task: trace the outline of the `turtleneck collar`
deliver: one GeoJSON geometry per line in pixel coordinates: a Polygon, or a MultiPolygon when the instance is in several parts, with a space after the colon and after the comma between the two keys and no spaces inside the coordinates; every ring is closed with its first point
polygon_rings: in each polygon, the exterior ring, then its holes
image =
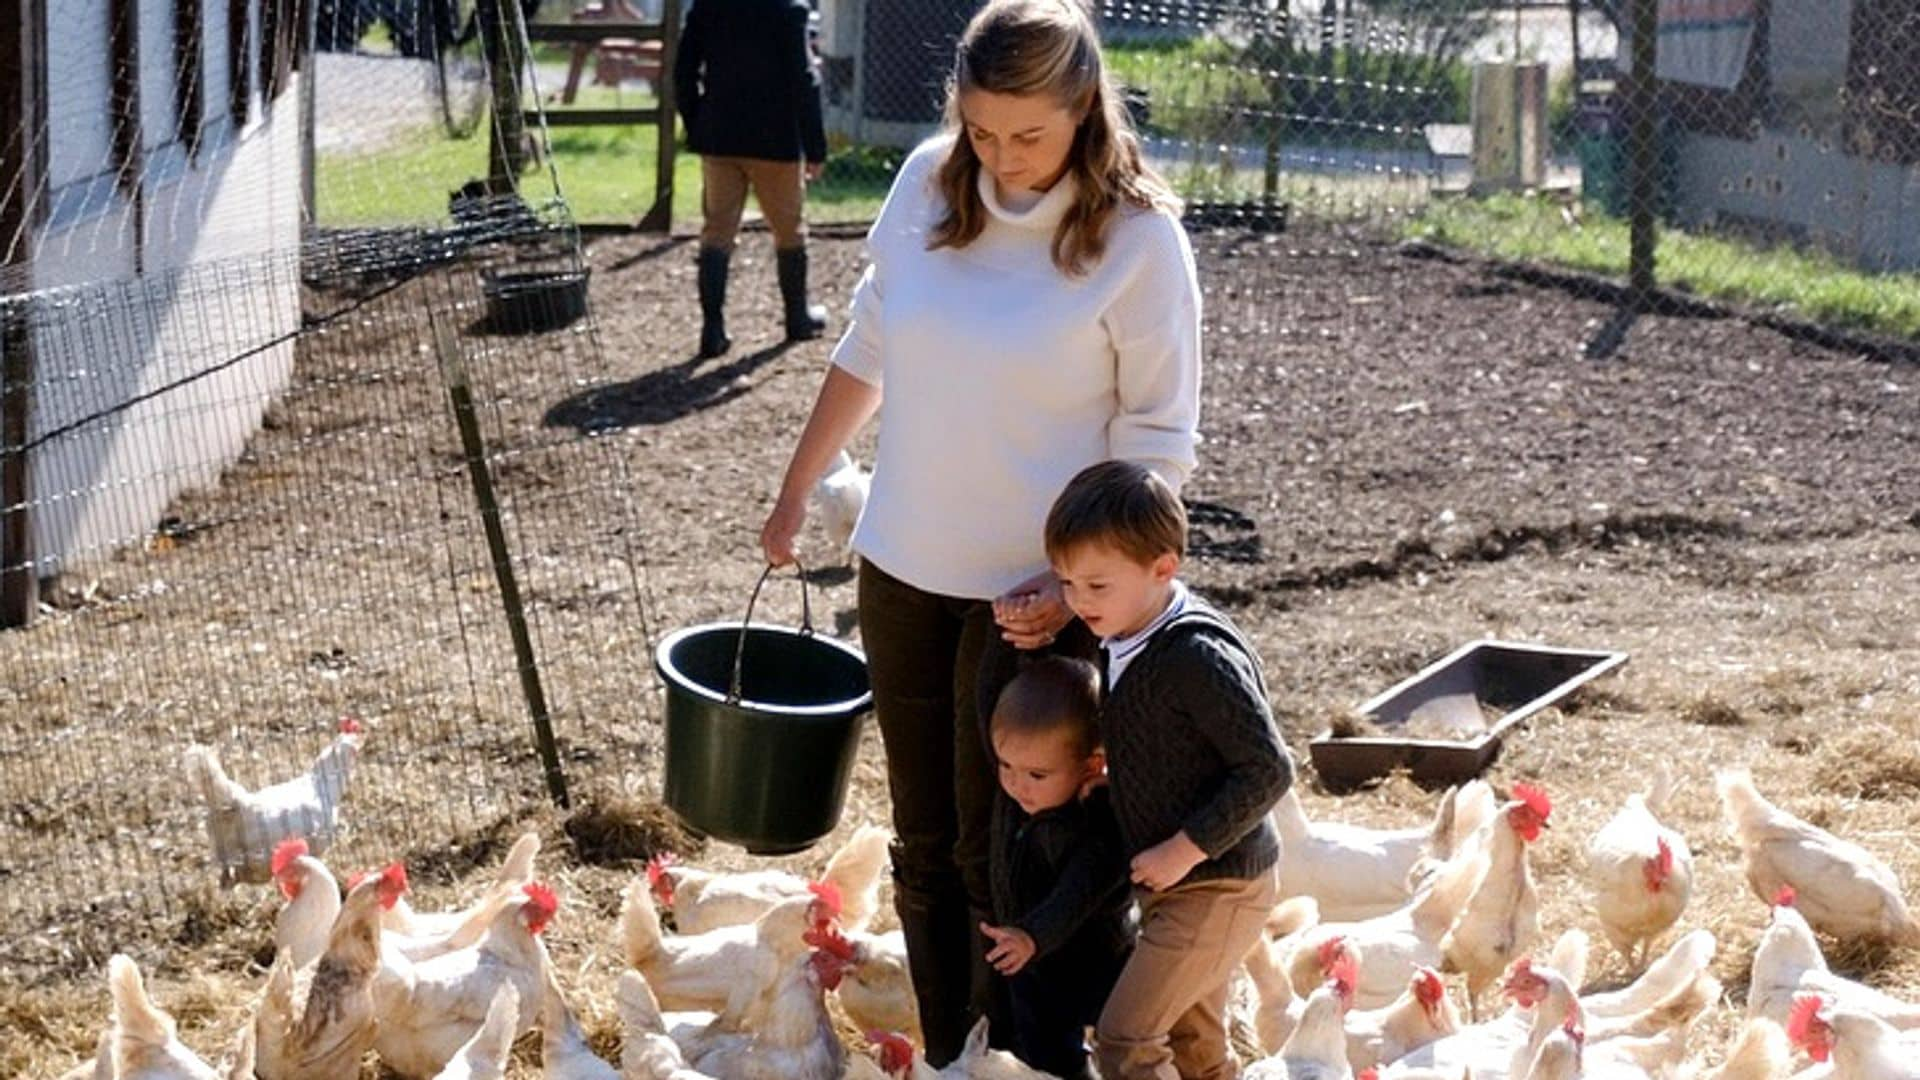
{"type": "Polygon", "coordinates": [[[1077,192],[1077,181],[1070,170],[1066,173],[1034,203],[1025,209],[1015,209],[1007,206],[996,196],[994,180],[985,168],[980,168],[977,180],[977,191],[987,211],[1002,222],[1016,227],[1050,231],[1056,227],[1072,204],[1077,192]]]}

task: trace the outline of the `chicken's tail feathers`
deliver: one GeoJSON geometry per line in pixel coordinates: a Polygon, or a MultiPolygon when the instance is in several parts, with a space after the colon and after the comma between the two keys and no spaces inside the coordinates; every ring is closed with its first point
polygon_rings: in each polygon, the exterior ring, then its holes
{"type": "Polygon", "coordinates": [[[638,1033],[665,1034],[665,1024],[657,999],[642,974],[630,969],[622,974],[616,987],[616,1003],[622,1026],[630,1040],[638,1033]]]}
{"type": "Polygon", "coordinates": [[[218,756],[210,747],[196,744],[184,750],[182,762],[190,781],[206,803],[211,806],[221,806],[244,798],[248,793],[226,774],[218,756]]]}
{"type": "Polygon", "coordinates": [[[527,831],[513,844],[502,863],[498,878],[501,883],[512,883],[516,888],[533,880],[535,859],[542,846],[537,832],[527,831]]]}
{"type": "Polygon", "coordinates": [[[888,865],[891,833],[883,827],[869,824],[860,827],[830,858],[823,873],[823,880],[836,886],[843,898],[853,910],[844,912],[851,929],[862,928],[850,925],[857,920],[863,925],[873,912],[860,910],[865,906],[863,898],[876,888],[883,872],[888,865]]]}
{"type": "Polygon", "coordinates": [[[124,954],[115,954],[109,962],[109,987],[117,1039],[123,1043],[129,1041],[148,1046],[162,1046],[173,1037],[175,1026],[172,1018],[155,1006],[146,993],[141,972],[133,960],[124,954]]]}
{"type": "Polygon", "coordinates": [[[621,935],[627,962],[631,967],[640,968],[652,962],[664,944],[658,916],[646,877],[637,877],[628,887],[622,901],[620,916],[621,935]]]}
{"type": "Polygon", "coordinates": [[[1665,762],[1658,762],[1654,767],[1654,773],[1644,798],[1645,804],[1650,812],[1657,817],[1664,816],[1665,809],[1675,788],[1675,779],[1672,771],[1665,762]]]}

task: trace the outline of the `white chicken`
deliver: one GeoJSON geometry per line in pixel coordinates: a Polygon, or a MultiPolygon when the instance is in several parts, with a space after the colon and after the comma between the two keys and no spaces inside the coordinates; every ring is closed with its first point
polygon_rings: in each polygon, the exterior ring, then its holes
{"type": "Polygon", "coordinates": [[[1872,1014],[1834,1005],[1818,994],[1807,994],[1797,998],[1786,1031],[1793,1045],[1803,1050],[1817,1062],[1831,1063],[1826,1069],[1812,1069],[1798,1075],[1834,1080],[1920,1080],[1920,1037],[1897,1031],[1872,1014]]]}
{"type": "Polygon", "coordinates": [[[1526,957],[1517,961],[1505,984],[1508,993],[1535,1012],[1535,1021],[1524,1044],[1516,1050],[1510,1067],[1513,1075],[1522,1075],[1555,1024],[1571,1022],[1580,1028],[1589,1056],[1642,1068],[1668,1069],[1684,1054],[1684,1032],[1719,999],[1721,983],[1705,969],[1713,953],[1712,934],[1701,929],[1674,946],[1655,978],[1645,977],[1618,993],[1621,999],[1606,1004],[1621,1011],[1606,1015],[1588,1007],[1562,975],[1549,967],[1532,965],[1526,957]],[[1630,1010],[1623,1001],[1645,1002],[1630,1010]]]}
{"type": "Polygon", "coordinates": [[[1467,978],[1469,1011],[1473,1015],[1481,992],[1493,983],[1515,958],[1524,953],[1539,935],[1539,903],[1531,872],[1528,847],[1550,822],[1551,802],[1544,790],[1519,782],[1493,829],[1483,871],[1457,919],[1439,944],[1444,960],[1441,970],[1465,973],[1467,978]]]}
{"type": "MultiPolygon", "coordinates": [[[[672,912],[676,931],[681,934],[698,934],[722,927],[749,924],[781,901],[810,895],[810,882],[780,869],[718,874],[677,863],[669,854],[650,860],[646,871],[657,905],[672,912]]],[[[845,931],[864,931],[878,909],[879,888],[888,864],[888,845],[892,835],[884,828],[864,824],[829,859],[820,880],[838,889],[841,905],[840,924],[845,931]]]]}
{"type": "Polygon", "coordinates": [[[1732,833],[1742,847],[1748,884],[1763,902],[1770,902],[1783,885],[1795,889],[1796,906],[1813,928],[1841,939],[1885,940],[1900,944],[1920,944],[1920,925],[1908,911],[1898,879],[1885,863],[1862,848],[1779,809],[1761,796],[1746,771],[1719,773],[1716,782],[1732,833]]]}
{"type": "Polygon", "coordinates": [[[125,954],[115,954],[109,961],[108,987],[112,1006],[112,1027],[101,1036],[95,1058],[63,1075],[62,1080],[248,1080],[255,1074],[251,1032],[243,1030],[227,1063],[217,1070],[179,1040],[175,1020],[148,997],[138,965],[125,954]]]}
{"type": "MultiPolygon", "coordinates": [[[[499,911],[479,943],[414,965],[404,961],[392,980],[383,978],[376,988],[381,1018],[374,1046],[384,1065],[407,1077],[432,1077],[484,1021],[496,993],[502,985],[513,985],[522,1002],[537,1003],[546,985],[547,953],[539,937],[558,909],[558,899],[551,889],[535,881],[499,911]]],[[[539,1008],[519,1009],[515,1035],[531,1029],[539,1017],[539,1008]]],[[[383,962],[394,963],[390,952],[383,962]]]]}
{"type": "Polygon", "coordinates": [[[749,1000],[732,1004],[703,1029],[678,1039],[690,1069],[728,1080],[840,1080],[844,1065],[844,1050],[825,1005],[824,994],[837,986],[853,948],[830,922],[808,931],[809,952],[788,958],[774,980],[749,1000]]]}
{"type": "Polygon", "coordinates": [[[982,1017],[972,1028],[959,1055],[946,1066],[937,1070],[927,1063],[919,1049],[901,1033],[868,1032],[879,1060],[878,1064],[858,1056],[849,1062],[848,1080],[879,1080],[882,1076],[896,1080],[1055,1080],[1052,1075],[1030,1067],[1009,1052],[990,1048],[988,1020],[982,1017]]]}
{"type": "Polygon", "coordinates": [[[1336,971],[1347,978],[1337,977],[1317,988],[1307,997],[1298,1023],[1277,1055],[1250,1064],[1241,1074],[1248,1080],[1353,1080],[1353,1070],[1347,1059],[1347,1044],[1342,1017],[1353,1001],[1351,978],[1356,974],[1351,958],[1345,958],[1336,965],[1336,971]]]}
{"type": "Polygon", "coordinates": [[[1524,1072],[1516,1074],[1516,1080],[1577,1080],[1584,1075],[1582,1060],[1585,1035],[1572,1020],[1568,1021],[1544,1038],[1531,1058],[1524,1072]]]}
{"type": "Polygon", "coordinates": [[[846,936],[853,946],[852,956],[835,993],[849,1020],[861,1031],[884,1031],[904,1033],[917,1040],[921,1038],[917,999],[913,990],[904,936],[899,930],[879,935],[849,932],[846,936]]]}
{"type": "Polygon", "coordinates": [[[577,1017],[566,1001],[553,966],[549,963],[546,970],[540,1022],[542,1037],[542,1080],[620,1080],[620,1073],[592,1051],[577,1017]]]}
{"type": "Polygon", "coordinates": [[[1755,1019],[1747,1023],[1719,1067],[1712,1070],[1694,1066],[1682,1075],[1707,1080],[1773,1080],[1790,1072],[1791,1048],[1781,1026],[1769,1020],[1755,1019]]]}
{"type": "Polygon", "coordinates": [[[1367,1009],[1384,1007],[1397,998],[1417,968],[1439,966],[1442,958],[1438,943],[1452,921],[1450,912],[1439,909],[1435,891],[1421,892],[1409,906],[1387,915],[1352,923],[1323,923],[1296,935],[1284,966],[1294,991],[1318,985],[1331,976],[1332,964],[1345,952],[1351,952],[1360,965],[1354,1007],[1367,1009]]]}
{"type": "Polygon", "coordinates": [[[1662,767],[1647,793],[1628,794],[1623,807],[1593,837],[1586,851],[1588,880],[1597,916],[1610,943],[1637,970],[1644,962],[1648,946],[1677,922],[1692,893],[1692,854],[1683,836],[1657,819],[1671,791],[1671,775],[1662,767]]]}
{"type": "Polygon", "coordinates": [[[1802,992],[1818,992],[1830,1001],[1851,1010],[1872,1013],[1898,1029],[1920,1030],[1920,1005],[1916,1005],[1830,971],[1816,937],[1794,905],[1793,889],[1783,889],[1775,899],[1771,922],[1761,936],[1752,964],[1747,1001],[1747,1016],[1785,1026],[1792,1010],[1795,997],[1802,992]]]}
{"type": "Polygon", "coordinates": [[[707,1080],[704,1075],[688,1068],[680,1047],[669,1035],[658,1003],[643,976],[638,971],[628,970],[621,975],[616,988],[616,999],[623,1030],[620,1080],[707,1080]]]}
{"type": "Polygon", "coordinates": [[[1277,931],[1283,936],[1276,942],[1262,935],[1250,948],[1242,964],[1254,995],[1252,1024],[1258,1046],[1267,1055],[1275,1054],[1296,1025],[1305,1000],[1294,993],[1290,978],[1282,962],[1292,951],[1298,936],[1318,923],[1318,904],[1311,896],[1300,896],[1279,902],[1267,919],[1266,928],[1269,933],[1277,931]]]}
{"type": "Polygon", "coordinates": [[[464,929],[471,932],[475,915],[485,912],[480,922],[482,930],[501,899],[510,898],[534,879],[534,862],[540,848],[539,835],[529,831],[518,838],[508,851],[493,882],[482,896],[465,908],[441,912],[423,913],[415,911],[405,897],[382,916],[382,929],[412,939],[456,938],[454,947],[463,947],[478,940],[477,935],[461,942],[456,936],[464,929]]]}
{"type": "Polygon", "coordinates": [[[774,981],[790,959],[806,952],[805,934],[818,925],[837,916],[837,891],[823,886],[809,896],[782,901],[749,925],[724,927],[693,936],[663,933],[647,881],[637,879],[625,890],[620,917],[622,939],[627,962],[642,973],[660,1004],[670,1011],[695,1010],[718,1011],[753,995],[774,981]]]}
{"type": "Polygon", "coordinates": [[[305,838],[314,856],[323,855],[340,828],[340,811],[363,736],[362,726],[350,717],[342,720],[338,734],[302,775],[252,792],[230,779],[212,748],[192,745],[183,754],[186,771],[207,806],[207,826],[215,863],[224,885],[242,881],[262,884],[271,878],[272,853],[283,840],[305,838]]]}
{"type": "Polygon", "coordinates": [[[379,920],[381,911],[395,903],[407,885],[404,870],[397,862],[379,874],[372,875],[350,888],[329,934],[327,947],[313,966],[295,971],[290,954],[284,951],[277,956],[256,1017],[257,1071],[264,1080],[317,1080],[356,1075],[366,1051],[372,1047],[377,1020],[373,986],[380,967],[379,920]]]}
{"type": "Polygon", "coordinates": [[[837,456],[833,467],[816,483],[811,497],[819,509],[821,520],[835,549],[844,559],[851,556],[850,540],[863,510],[870,490],[870,477],[852,458],[848,452],[842,450],[837,456]]]}
{"type": "Polygon", "coordinates": [[[1447,860],[1463,838],[1471,835],[1496,807],[1491,789],[1484,780],[1448,790],[1429,826],[1395,830],[1372,829],[1338,822],[1308,820],[1296,790],[1290,787],[1270,814],[1283,845],[1279,871],[1279,897],[1310,896],[1317,902],[1321,916],[1330,921],[1357,921],[1388,913],[1405,905],[1412,897],[1411,873],[1422,859],[1447,860]]]}
{"type": "Polygon", "coordinates": [[[1363,1069],[1398,1060],[1410,1052],[1459,1030],[1460,1018],[1438,973],[1430,968],[1419,968],[1401,997],[1383,1009],[1348,1012],[1345,1017],[1348,1062],[1354,1069],[1363,1069]]]}
{"type": "Polygon", "coordinates": [[[325,948],[331,928],[341,908],[341,894],[337,880],[321,861],[309,854],[309,847],[303,838],[293,838],[282,842],[274,850],[270,866],[273,881],[286,901],[275,918],[275,947],[289,951],[295,968],[303,968],[317,960],[325,948]]]}
{"type": "Polygon", "coordinates": [[[481,1026],[436,1076],[434,1080],[500,1080],[504,1077],[518,1022],[519,994],[511,984],[505,984],[497,991],[481,1026]]]}

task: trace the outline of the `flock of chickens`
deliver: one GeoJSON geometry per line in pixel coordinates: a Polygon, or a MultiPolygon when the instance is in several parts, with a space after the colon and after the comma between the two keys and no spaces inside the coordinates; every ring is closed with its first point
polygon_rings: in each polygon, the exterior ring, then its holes
{"type": "MultiPolygon", "coordinates": [[[[1829,971],[1816,935],[1917,946],[1920,932],[1891,869],[1868,852],[1768,803],[1744,772],[1721,773],[1716,784],[1729,829],[1743,851],[1747,883],[1772,911],[1752,962],[1742,1034],[1714,1068],[1688,1046],[1689,1034],[1722,1000],[1712,932],[1699,928],[1656,950],[1686,912],[1696,869],[1686,838],[1660,820],[1671,784],[1661,775],[1646,794],[1632,794],[1586,846],[1586,879],[1598,925],[1639,977],[1616,991],[1583,993],[1590,942],[1577,928],[1545,943],[1528,849],[1554,816],[1547,793],[1521,782],[1503,799],[1481,780],[1448,791],[1430,825],[1391,831],[1309,820],[1291,791],[1272,812],[1282,838],[1281,896],[1262,939],[1248,954],[1235,1003],[1264,1057],[1246,1066],[1247,1080],[1568,1080],[1573,1077],[1884,1080],[1920,1077],[1920,1007],[1829,971]]],[[[331,837],[362,732],[350,722],[304,776],[252,793],[229,780],[207,750],[190,751],[189,766],[209,803],[209,832],[223,876],[244,880],[261,867],[284,899],[274,923],[277,954],[251,1017],[218,1070],[180,1042],[173,1020],[148,998],[133,960],[116,955],[108,970],[113,1019],[93,1059],[68,1079],[356,1078],[369,1054],[404,1078],[502,1077],[515,1039],[539,1029],[543,1075],[551,1080],[936,1080],[1027,1080],[1041,1075],[987,1044],[984,1020],[960,1059],[936,1071],[918,1054],[916,1008],[900,933],[872,933],[890,836],[871,825],[858,830],[813,883],[778,870],[717,874],[658,858],[624,890],[616,937],[625,965],[615,990],[623,1037],[617,1067],[592,1051],[541,937],[560,901],[536,876],[537,835],[516,842],[486,891],[462,910],[422,913],[411,908],[402,864],[338,880],[300,830],[331,837]],[[872,1044],[873,1053],[848,1055],[828,999],[872,1044]]]]}

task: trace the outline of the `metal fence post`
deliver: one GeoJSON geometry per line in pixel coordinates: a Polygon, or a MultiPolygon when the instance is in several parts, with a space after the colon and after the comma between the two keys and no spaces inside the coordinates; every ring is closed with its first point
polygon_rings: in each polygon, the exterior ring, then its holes
{"type": "Polygon", "coordinates": [[[478,505],[512,643],[522,690],[526,699],[549,795],[562,809],[570,806],[567,782],[561,766],[544,691],[511,558],[500,517],[500,511],[473,402],[471,387],[464,359],[449,327],[439,318],[429,314],[436,354],[459,432],[474,494],[478,505]]]}
{"type": "Polygon", "coordinates": [[[1630,226],[1629,287],[1634,308],[1644,310],[1655,289],[1655,213],[1658,189],[1659,153],[1656,124],[1658,105],[1657,70],[1658,0],[1632,0],[1631,81],[1627,96],[1630,118],[1630,226]]]}

